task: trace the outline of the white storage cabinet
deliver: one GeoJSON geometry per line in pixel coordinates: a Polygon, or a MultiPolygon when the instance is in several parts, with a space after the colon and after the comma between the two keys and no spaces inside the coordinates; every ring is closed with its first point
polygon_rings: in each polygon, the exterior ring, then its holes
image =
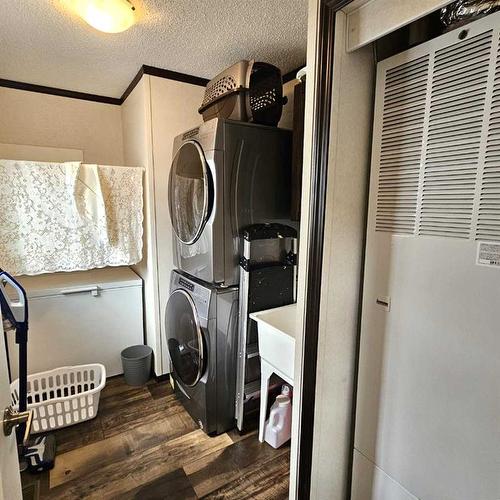
{"type": "MultiPolygon", "coordinates": [[[[143,332],[142,281],[140,277],[127,267],[117,267],[67,273],[58,273],[35,276],[26,276],[18,278],[27,293],[29,308],[28,356],[28,375],[64,366],[100,363],[104,364],[108,377],[122,373],[120,351],[131,345],[144,343],[143,332]]],[[[18,356],[13,334],[9,339],[9,349],[13,379],[18,377],[18,356]]]]}

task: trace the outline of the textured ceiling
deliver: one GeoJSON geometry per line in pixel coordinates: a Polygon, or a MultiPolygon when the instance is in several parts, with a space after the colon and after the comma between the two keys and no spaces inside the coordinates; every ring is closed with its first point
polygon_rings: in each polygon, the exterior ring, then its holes
{"type": "Polygon", "coordinates": [[[97,31],[64,8],[64,0],[0,0],[0,78],[114,97],[120,97],[142,64],[154,66],[210,79],[227,66],[241,59],[256,59],[277,65],[285,73],[305,63],[307,0],[132,0],[138,12],[139,22],[123,34],[105,34],[97,31]]]}

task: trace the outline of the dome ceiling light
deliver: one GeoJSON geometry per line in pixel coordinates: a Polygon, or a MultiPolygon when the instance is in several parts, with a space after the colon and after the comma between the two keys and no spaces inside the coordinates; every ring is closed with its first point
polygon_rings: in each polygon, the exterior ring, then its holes
{"type": "Polygon", "coordinates": [[[69,0],[70,8],[91,26],[100,31],[107,33],[117,33],[125,31],[133,25],[136,21],[135,8],[130,1],[126,0],[69,0]]]}

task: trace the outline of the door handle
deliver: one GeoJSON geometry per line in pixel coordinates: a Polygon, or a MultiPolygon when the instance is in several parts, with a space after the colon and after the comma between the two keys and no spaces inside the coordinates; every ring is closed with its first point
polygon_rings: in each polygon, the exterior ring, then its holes
{"type": "Polygon", "coordinates": [[[19,412],[15,410],[10,406],[5,408],[3,416],[3,432],[5,436],[10,436],[14,428],[22,424],[26,423],[25,431],[23,438],[23,445],[27,442],[30,434],[33,414],[32,410],[28,410],[23,412],[19,412]]]}
{"type": "Polygon", "coordinates": [[[66,289],[61,290],[60,294],[64,295],[68,295],[84,293],[91,293],[91,295],[95,297],[99,296],[99,292],[100,290],[98,286],[87,286],[85,287],[81,287],[66,289]]]}

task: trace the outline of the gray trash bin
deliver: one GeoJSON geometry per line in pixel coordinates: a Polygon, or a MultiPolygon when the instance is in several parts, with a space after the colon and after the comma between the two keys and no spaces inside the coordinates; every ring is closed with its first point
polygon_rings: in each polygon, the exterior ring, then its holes
{"type": "Polygon", "coordinates": [[[121,352],[122,365],[124,373],[125,382],[130,385],[135,386],[143,385],[150,379],[152,360],[152,348],[146,345],[137,345],[128,347],[121,352]]]}

